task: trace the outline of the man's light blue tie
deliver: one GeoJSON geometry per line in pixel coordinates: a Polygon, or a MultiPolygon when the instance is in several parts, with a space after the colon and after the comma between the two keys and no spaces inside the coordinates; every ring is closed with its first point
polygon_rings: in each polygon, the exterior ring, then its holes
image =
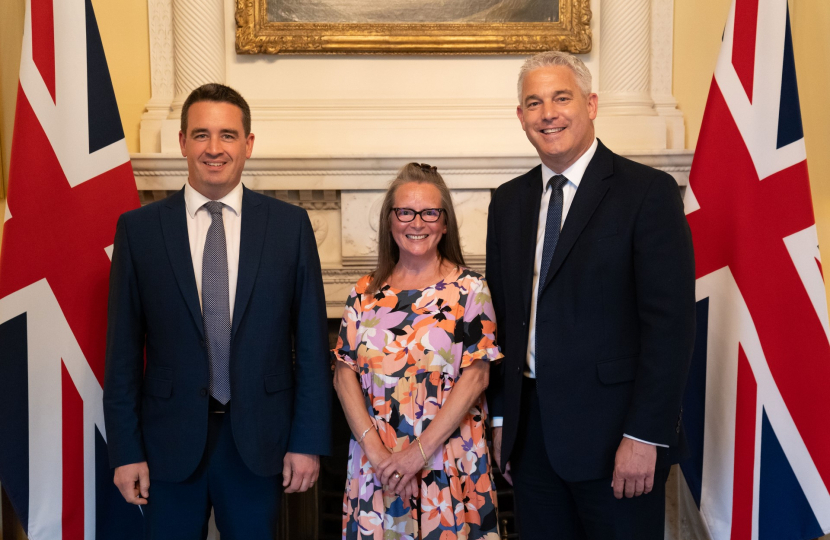
{"type": "Polygon", "coordinates": [[[229,368],[231,327],[229,300],[229,285],[228,264],[225,232],[222,215],[223,202],[211,201],[203,205],[211,215],[212,221],[207,233],[202,262],[202,300],[203,322],[206,338],[209,361],[210,379],[209,383],[210,395],[222,404],[226,404],[231,397],[229,368]]]}
{"type": "Polygon", "coordinates": [[[568,180],[564,175],[555,175],[548,181],[548,185],[552,187],[548,208],[542,258],[540,269],[540,277],[538,285],[538,293],[542,290],[550,267],[553,255],[559,239],[564,198],[563,189],[568,180]]]}

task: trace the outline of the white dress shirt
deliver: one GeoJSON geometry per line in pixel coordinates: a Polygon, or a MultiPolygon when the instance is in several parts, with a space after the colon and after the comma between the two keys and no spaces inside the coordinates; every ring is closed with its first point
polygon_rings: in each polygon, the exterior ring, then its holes
{"type": "MultiPolygon", "coordinates": [[[[202,272],[203,254],[208,230],[212,222],[210,214],[203,205],[211,200],[194,189],[188,182],[185,186],[184,194],[186,209],[187,226],[190,251],[200,304],[202,303],[202,272]]],[[[217,201],[224,204],[222,211],[222,215],[225,232],[228,266],[230,319],[233,320],[233,313],[238,274],[240,242],[241,234],[241,218],[243,187],[240,182],[232,191],[217,201]]]]}

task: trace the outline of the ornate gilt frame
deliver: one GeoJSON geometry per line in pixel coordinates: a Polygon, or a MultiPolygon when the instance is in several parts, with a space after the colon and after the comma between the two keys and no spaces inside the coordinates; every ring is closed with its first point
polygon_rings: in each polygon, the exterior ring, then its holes
{"type": "Polygon", "coordinates": [[[469,54],[523,54],[549,50],[560,50],[584,54],[591,50],[592,38],[590,27],[591,12],[588,0],[559,0],[560,20],[554,23],[429,23],[407,24],[351,23],[291,23],[269,22],[267,18],[267,0],[236,0],[236,49],[238,54],[411,54],[426,55],[469,54]]]}

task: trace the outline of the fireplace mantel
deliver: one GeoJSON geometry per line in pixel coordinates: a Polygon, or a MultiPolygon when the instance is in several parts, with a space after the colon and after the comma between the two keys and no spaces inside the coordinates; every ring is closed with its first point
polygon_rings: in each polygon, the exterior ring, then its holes
{"type": "MultiPolygon", "coordinates": [[[[322,264],[329,318],[339,318],[351,286],[374,266],[378,215],[384,190],[402,165],[415,160],[436,166],[451,189],[460,226],[465,258],[473,268],[484,270],[487,211],[492,190],[538,164],[538,157],[532,155],[451,157],[357,157],[295,158],[255,156],[247,160],[242,182],[249,188],[302,207],[308,211],[315,233],[322,264]]],[[[185,185],[188,165],[182,156],[162,154],[132,154],[132,162],[142,205],[163,198],[185,185]]],[[[626,157],[668,172],[674,177],[681,189],[687,184],[693,151],[679,150],[663,150],[655,152],[626,153],[626,157]]]]}

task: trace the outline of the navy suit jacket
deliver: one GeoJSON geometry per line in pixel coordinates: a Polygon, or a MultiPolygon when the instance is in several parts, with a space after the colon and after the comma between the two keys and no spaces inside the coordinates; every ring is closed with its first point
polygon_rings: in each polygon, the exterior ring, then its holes
{"type": "MultiPolygon", "coordinates": [[[[110,463],[113,467],[147,460],[151,478],[167,481],[183,481],[195,470],[203,455],[208,430],[209,368],[200,306],[189,246],[183,189],[165,199],[123,214],[118,221],[111,268],[104,395],[104,407],[110,463]]],[[[329,453],[331,382],[328,354],[326,315],[320,264],[314,235],[307,213],[301,208],[243,189],[240,250],[237,288],[233,313],[230,372],[232,398],[230,412],[235,442],[245,464],[257,475],[270,476],[282,472],[285,451],[322,455],[329,453]]]]}
{"type": "MultiPolygon", "coordinates": [[[[568,482],[610,477],[614,464],[614,457],[624,433],[643,440],[671,446],[671,452],[659,451],[659,463],[675,462],[681,448],[681,400],[693,346],[695,319],[694,265],[692,241],[676,182],[668,174],[615,155],[600,142],[579,186],[566,219],[545,282],[537,299],[536,356],[537,389],[543,418],[544,444],[554,469],[568,482]]],[[[498,341],[506,357],[491,376],[489,393],[491,414],[504,417],[502,463],[507,463],[514,446],[520,414],[522,380],[526,359],[537,227],[542,191],[541,165],[499,187],[491,200],[487,240],[487,275],[497,317],[498,341]]]]}

